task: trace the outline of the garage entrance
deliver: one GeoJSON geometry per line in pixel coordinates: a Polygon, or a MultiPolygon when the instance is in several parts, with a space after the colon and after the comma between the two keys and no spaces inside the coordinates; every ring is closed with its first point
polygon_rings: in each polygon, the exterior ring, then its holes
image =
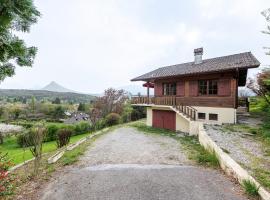
{"type": "Polygon", "coordinates": [[[170,130],[175,131],[176,129],[176,113],[172,111],[162,110],[153,110],[153,117],[152,126],[156,128],[161,128],[170,130]]]}

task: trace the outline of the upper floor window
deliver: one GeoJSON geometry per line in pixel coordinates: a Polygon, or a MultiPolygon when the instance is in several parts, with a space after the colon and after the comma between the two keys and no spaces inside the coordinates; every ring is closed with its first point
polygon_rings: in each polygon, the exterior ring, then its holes
{"type": "Polygon", "coordinates": [[[163,95],[176,95],[176,83],[164,83],[163,86],[163,95]]]}
{"type": "Polygon", "coordinates": [[[217,95],[218,93],[218,89],[217,80],[199,80],[199,85],[198,83],[199,89],[199,95],[217,95]]]}

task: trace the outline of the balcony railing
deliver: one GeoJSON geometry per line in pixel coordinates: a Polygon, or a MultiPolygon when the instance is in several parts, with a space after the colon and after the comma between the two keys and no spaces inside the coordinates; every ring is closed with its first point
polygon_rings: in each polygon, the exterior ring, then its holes
{"type": "Polygon", "coordinates": [[[162,105],[171,106],[179,112],[183,113],[185,115],[189,118],[193,120],[196,120],[196,114],[197,110],[194,108],[190,106],[185,105],[178,100],[177,97],[173,96],[159,97],[149,97],[141,96],[139,97],[132,97],[132,101],[131,99],[132,104],[136,104],[155,105],[162,105]]]}

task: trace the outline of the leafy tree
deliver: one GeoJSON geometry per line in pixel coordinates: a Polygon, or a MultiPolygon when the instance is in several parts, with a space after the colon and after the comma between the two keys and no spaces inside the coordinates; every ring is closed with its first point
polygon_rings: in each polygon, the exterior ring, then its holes
{"type": "Polygon", "coordinates": [[[102,117],[104,117],[110,113],[113,113],[122,114],[123,110],[124,104],[128,98],[125,91],[123,90],[118,90],[111,88],[110,88],[106,90],[105,89],[104,96],[98,98],[95,103],[94,106],[95,109],[99,109],[101,112],[102,117]]]}
{"type": "Polygon", "coordinates": [[[78,109],[76,110],[80,111],[84,111],[82,112],[86,111],[86,105],[83,103],[79,103],[78,109]]]}
{"type": "Polygon", "coordinates": [[[56,97],[54,101],[51,102],[54,104],[61,104],[61,101],[59,97],[57,97],[57,99],[56,97]]]}
{"type": "Polygon", "coordinates": [[[16,32],[29,32],[31,25],[36,23],[40,13],[34,5],[33,0],[0,0],[0,81],[3,81],[7,77],[12,77],[15,73],[15,69],[16,65],[21,67],[32,66],[33,64],[33,60],[35,56],[37,51],[37,47],[27,47],[24,41],[14,34],[16,32]]]}
{"type": "Polygon", "coordinates": [[[248,81],[247,87],[253,91],[256,94],[263,97],[268,104],[270,105],[270,68],[265,68],[267,69],[263,69],[259,74],[258,72],[256,79],[249,78],[248,81]]]}
{"type": "Polygon", "coordinates": [[[63,117],[65,113],[65,111],[63,107],[61,106],[57,106],[54,111],[53,114],[54,118],[58,119],[63,117]]]}
{"type": "Polygon", "coordinates": [[[32,112],[34,113],[36,109],[36,100],[34,96],[32,96],[30,105],[31,107],[32,112]]]}

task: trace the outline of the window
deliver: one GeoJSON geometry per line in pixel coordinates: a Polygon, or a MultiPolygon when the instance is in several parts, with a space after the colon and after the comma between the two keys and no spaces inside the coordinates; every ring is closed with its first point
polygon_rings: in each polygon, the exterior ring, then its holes
{"type": "Polygon", "coordinates": [[[218,89],[217,85],[217,81],[215,80],[209,80],[208,94],[211,95],[217,95],[217,91],[218,89]]]}
{"type": "Polygon", "coordinates": [[[171,95],[176,95],[176,83],[164,83],[163,86],[163,95],[168,95],[166,96],[171,95]]]}
{"type": "Polygon", "coordinates": [[[217,80],[199,80],[199,95],[217,95],[218,93],[218,85],[217,80]]]}
{"type": "Polygon", "coordinates": [[[205,113],[198,113],[198,119],[205,119],[206,116],[205,113]]]}
{"type": "Polygon", "coordinates": [[[207,81],[205,80],[200,80],[199,83],[199,94],[202,95],[207,95],[207,81]]]}
{"type": "Polygon", "coordinates": [[[213,120],[217,121],[218,119],[218,114],[214,114],[210,113],[209,116],[209,120],[213,120]]]}

